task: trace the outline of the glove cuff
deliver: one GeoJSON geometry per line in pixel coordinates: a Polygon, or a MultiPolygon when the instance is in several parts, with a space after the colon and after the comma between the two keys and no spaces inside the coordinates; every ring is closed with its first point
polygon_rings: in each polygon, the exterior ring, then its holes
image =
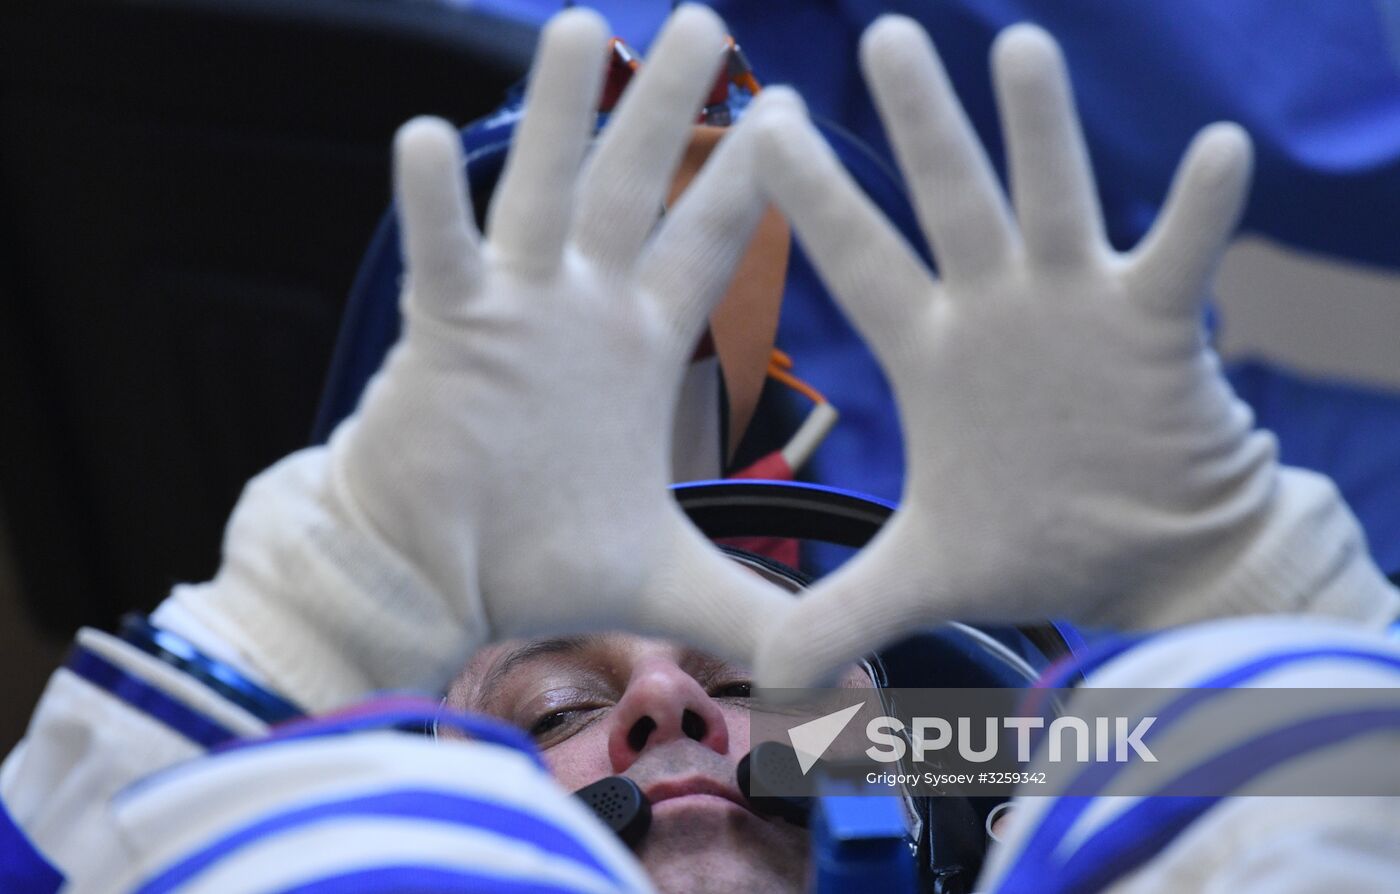
{"type": "Polygon", "coordinates": [[[151,618],[158,625],[185,637],[201,649],[230,661],[314,712],[325,711],[382,689],[440,689],[486,638],[486,631],[456,615],[447,601],[406,560],[363,525],[357,525],[331,486],[327,449],[318,447],[291,455],[250,481],[236,507],[225,535],[223,563],[213,582],[179,586],[151,618]]]}
{"type": "Polygon", "coordinates": [[[1195,578],[1186,585],[1197,593],[1150,601],[1146,617],[1135,619],[1135,626],[1160,627],[1230,616],[1277,614],[1325,616],[1346,619],[1367,627],[1380,628],[1400,616],[1400,596],[1372,560],[1361,528],[1332,481],[1323,475],[1297,468],[1281,467],[1261,518],[1240,538],[1241,543],[1222,550],[1215,562],[1200,566],[1211,574],[1205,579],[1195,578]]]}

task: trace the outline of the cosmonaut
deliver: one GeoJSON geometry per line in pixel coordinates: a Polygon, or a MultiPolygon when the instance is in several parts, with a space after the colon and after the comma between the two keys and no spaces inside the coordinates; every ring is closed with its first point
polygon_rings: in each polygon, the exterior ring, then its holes
{"type": "MultiPolygon", "coordinates": [[[[470,220],[457,133],[440,120],[413,120],[396,137],[396,194],[407,266],[401,339],[329,444],[293,454],[250,482],[227,527],[222,567],[210,583],[177,587],[151,618],[120,637],[84,630],[0,777],[6,891],[496,891],[801,890],[800,835],[728,798],[691,802],[654,821],[762,829],[761,882],[735,878],[675,847],[675,864],[645,867],[548,773],[576,786],[652,748],[678,743],[672,776],[733,757],[722,705],[732,683],[806,684],[918,627],[953,619],[1017,622],[1049,617],[1163,633],[1077,656],[1089,686],[1271,685],[1280,668],[1311,685],[1396,685],[1400,651],[1382,635],[1400,600],[1370,561],[1355,521],[1325,478],[1278,465],[1273,444],[1230,392],[1199,329],[1203,287],[1241,209],[1249,167],[1248,138],[1229,124],[1208,128],[1188,151],[1160,220],[1139,248],[1122,255],[1106,246],[1062,61],[1053,40],[1032,26],[1009,29],[992,52],[1012,174],[1009,206],[924,33],[900,17],[881,18],[862,39],[862,60],[939,270],[937,278],[844,172],[789,91],[764,90],[658,227],[656,218],[725,37],[713,13],[683,6],[590,151],[606,26],[590,11],[567,10],[545,28],[520,127],[481,235],[470,220]],[[769,201],[785,213],[826,282],[883,361],[900,405],[909,473],[900,509],[868,549],[799,599],[715,551],[668,497],[671,419],[683,366],[769,201]],[[560,639],[607,653],[596,664],[632,668],[574,767],[541,758],[519,730],[479,714],[436,716],[464,737],[407,735],[393,726],[424,719],[417,701],[364,699],[383,689],[445,690],[466,666],[460,706],[491,712],[469,689],[510,653],[560,639]]],[[[1400,832],[1394,799],[1222,799],[1159,817],[1152,799],[1025,799],[979,883],[984,890],[1382,890],[1394,880],[1400,832]]]]}

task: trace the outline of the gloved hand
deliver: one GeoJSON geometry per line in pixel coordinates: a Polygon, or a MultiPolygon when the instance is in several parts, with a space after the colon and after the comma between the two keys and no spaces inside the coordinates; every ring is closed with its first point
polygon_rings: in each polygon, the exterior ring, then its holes
{"type": "Polygon", "coordinates": [[[425,118],[408,123],[396,136],[396,192],[405,248],[404,333],[351,416],[323,447],[297,453],[251,482],[226,534],[224,565],[212,584],[178,589],[154,620],[241,663],[313,709],[326,708],[377,688],[440,685],[459,669],[468,651],[491,638],[614,628],[679,637],[713,652],[750,662],[758,633],[788,598],[720,556],[688,522],[668,494],[671,425],[682,373],[712,307],[722,296],[766,203],[753,183],[752,128],[780,98],[758,100],[684,196],[657,226],[672,174],[719,69],[725,31],[714,13],[693,5],[676,12],[586,162],[606,55],[606,24],[592,11],[566,10],[545,27],[520,127],[480,241],[467,208],[459,136],[447,123],[425,118]]]}
{"type": "Polygon", "coordinates": [[[1274,437],[1253,427],[1252,413],[1233,395],[1204,336],[1200,313],[1210,276],[1240,215],[1250,167],[1250,141],[1235,124],[1205,128],[1190,147],[1157,224],[1134,251],[1119,254],[1108,245],[1060,51],[1046,32],[1028,25],[1010,28],[996,41],[991,60],[1007,147],[1015,219],[926,35],[910,20],[888,16],[871,26],[860,45],[863,66],[940,270],[936,278],[856,187],[814,130],[779,120],[761,142],[762,176],[825,281],[878,355],[893,386],[904,432],[907,473],[900,510],[870,546],[798,603],[761,647],[756,674],[766,686],[800,685],[850,658],[939,620],[1020,621],[1060,616],[1085,623],[1142,627],[1253,612],[1315,612],[1376,621],[1395,616],[1396,596],[1367,557],[1361,531],[1327,478],[1278,465],[1274,437]]]}

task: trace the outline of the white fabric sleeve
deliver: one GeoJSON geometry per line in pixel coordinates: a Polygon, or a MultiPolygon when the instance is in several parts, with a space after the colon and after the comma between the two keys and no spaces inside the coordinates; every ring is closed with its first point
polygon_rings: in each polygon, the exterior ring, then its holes
{"type": "Polygon", "coordinates": [[[546,889],[591,894],[641,894],[652,890],[639,865],[610,831],[555,783],[532,757],[513,748],[476,741],[437,742],[416,734],[374,731],[266,741],[234,749],[167,770],[118,795],[112,807],[117,833],[101,858],[115,873],[98,887],[74,886],[73,894],[150,886],[153,891],[234,894],[285,890],[320,881],[353,891],[546,889]]]}
{"type": "Polygon", "coordinates": [[[108,801],[118,790],[154,771],[201,755],[206,747],[191,735],[207,741],[217,735],[252,736],[266,729],[259,720],[173,668],[109,635],[87,628],[79,633],[69,666],[58,669],[50,679],[23,738],[0,768],[0,799],[9,818],[43,858],[69,880],[81,879],[94,868],[90,858],[114,833],[108,801]]]}
{"type": "Polygon", "coordinates": [[[366,709],[298,724],[268,737],[265,724],[194,679],[115,637],[87,629],[78,635],[73,658],[53,675],[24,739],[0,769],[0,796],[7,821],[0,831],[0,891],[122,892],[152,881],[167,892],[260,892],[333,877],[354,890],[397,890],[399,870],[417,883],[436,872],[469,889],[474,879],[555,889],[600,894],[651,891],[643,871],[614,835],[556,783],[530,753],[490,741],[437,742],[418,735],[384,731],[338,732],[335,724],[366,709]]]}
{"type": "Polygon", "coordinates": [[[315,714],[354,702],[377,690],[420,688],[430,690],[451,677],[487,635],[485,618],[473,613],[460,614],[396,551],[379,539],[373,526],[358,520],[332,483],[324,448],[311,448],[293,454],[251,480],[240,497],[224,536],[222,567],[210,583],[178,586],[151,617],[153,623],[184,638],[206,653],[227,662],[315,714]]]}
{"type": "Polygon", "coordinates": [[[1387,894],[1394,891],[1400,867],[1400,797],[1298,798],[1235,798],[1222,805],[1209,821],[1198,822],[1179,837],[1149,867],[1108,890],[1115,894],[1151,894],[1169,891],[1191,891],[1200,894],[1303,894],[1331,890],[1359,894],[1387,894]]]}
{"type": "MultiPolygon", "coordinates": [[[[1100,890],[1121,894],[1163,894],[1167,892],[1392,891],[1400,869],[1400,779],[1393,766],[1397,732],[1392,728],[1289,758],[1273,771],[1308,780],[1323,774],[1363,779],[1371,796],[1294,797],[1247,795],[1222,798],[1129,872],[1100,890]]],[[[1400,644],[1394,636],[1320,619],[1264,617],[1211,622],[1165,633],[1143,642],[1090,673],[1085,687],[1114,689],[1194,687],[1221,674],[1251,665],[1269,667],[1242,685],[1263,688],[1327,688],[1345,694],[1375,687],[1390,689],[1400,685],[1400,644]]],[[[978,890],[1015,891],[1016,870],[1024,867],[1026,846],[1059,800],[1052,797],[1019,797],[1009,821],[1010,830],[990,853],[978,890]]],[[[1055,864],[1068,864],[1079,850],[1145,798],[1097,797],[1056,840],[1055,864]]],[[[1307,720],[1315,704],[1299,708],[1297,721],[1307,720]]],[[[1054,866],[1045,868],[1048,880],[1055,879],[1054,866]]]]}

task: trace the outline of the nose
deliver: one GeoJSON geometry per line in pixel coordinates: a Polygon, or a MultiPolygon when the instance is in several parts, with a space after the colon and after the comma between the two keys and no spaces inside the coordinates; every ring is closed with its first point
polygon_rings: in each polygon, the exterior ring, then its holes
{"type": "Polygon", "coordinates": [[[625,692],[611,713],[608,746],[613,773],[621,773],[630,767],[647,748],[686,738],[696,741],[720,754],[728,753],[729,734],[726,722],[717,704],[694,679],[674,662],[666,658],[654,657],[638,663],[634,668],[625,692]]]}

